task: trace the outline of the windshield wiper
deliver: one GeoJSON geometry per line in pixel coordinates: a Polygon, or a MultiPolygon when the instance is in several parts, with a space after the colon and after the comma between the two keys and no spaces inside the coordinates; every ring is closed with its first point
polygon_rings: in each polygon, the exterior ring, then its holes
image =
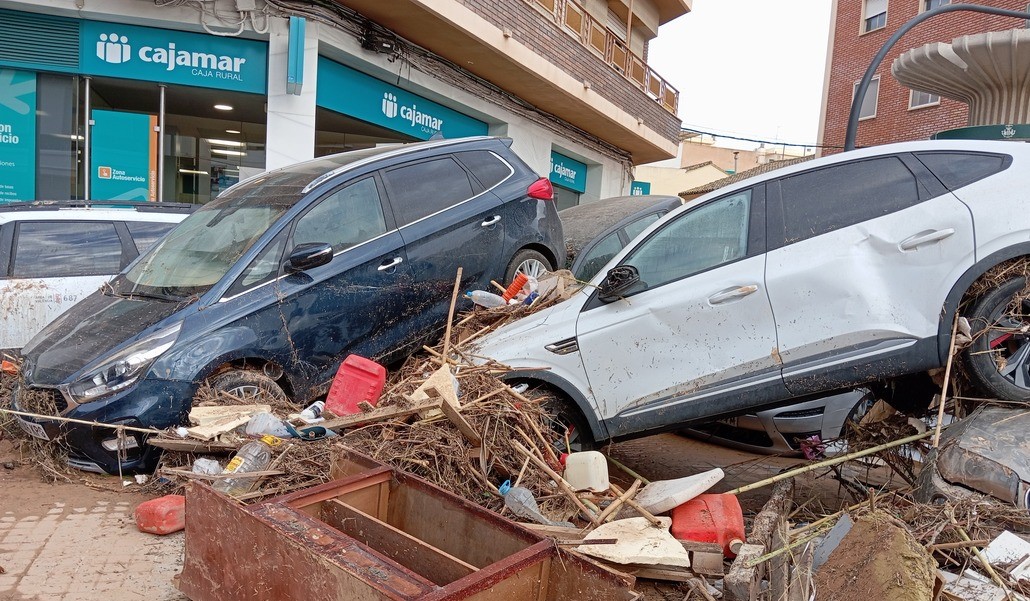
{"type": "Polygon", "coordinates": [[[146,298],[171,302],[180,303],[187,299],[183,297],[176,296],[157,293],[132,291],[127,294],[121,295],[124,298],[146,298]]]}

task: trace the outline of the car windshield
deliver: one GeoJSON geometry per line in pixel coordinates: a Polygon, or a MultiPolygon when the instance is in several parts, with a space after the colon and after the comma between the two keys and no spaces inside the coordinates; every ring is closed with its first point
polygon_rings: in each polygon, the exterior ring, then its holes
{"type": "Polygon", "coordinates": [[[123,296],[140,296],[172,301],[181,301],[204,293],[217,283],[246,251],[291,207],[299,200],[301,188],[311,177],[292,177],[281,174],[233,190],[196,211],[147,252],[130,270],[118,276],[111,284],[111,292],[123,296]]]}

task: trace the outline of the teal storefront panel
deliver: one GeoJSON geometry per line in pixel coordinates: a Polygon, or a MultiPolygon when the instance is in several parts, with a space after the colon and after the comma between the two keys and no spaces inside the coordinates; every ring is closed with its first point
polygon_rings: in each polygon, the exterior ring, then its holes
{"type": "Polygon", "coordinates": [[[319,56],[316,101],[318,106],[423,140],[428,139],[439,132],[448,139],[488,134],[488,124],[458,112],[415,94],[325,58],[319,56]]]}
{"type": "Polygon", "coordinates": [[[651,186],[651,182],[638,181],[634,180],[631,183],[630,195],[635,196],[641,196],[650,194],[651,186]]]}
{"type": "Polygon", "coordinates": [[[1030,140],[1030,124],[1000,124],[996,125],[972,126],[941,131],[934,135],[932,139],[977,140],[1012,140],[1023,141],[1030,140]]]}
{"type": "Polygon", "coordinates": [[[88,74],[264,94],[266,89],[267,65],[267,44],[262,42],[138,26],[91,21],[82,21],[80,39],[80,71],[88,74]]]}
{"type": "Polygon", "coordinates": [[[36,80],[36,73],[9,69],[0,69],[0,202],[35,200],[36,80]]]}
{"type": "Polygon", "coordinates": [[[156,200],[156,131],[157,119],[156,115],[104,110],[94,110],[92,114],[93,120],[91,145],[92,151],[91,196],[97,200],[156,200]]]}
{"type": "Polygon", "coordinates": [[[586,188],[586,183],[587,165],[581,162],[556,152],[552,151],[551,156],[550,174],[549,178],[551,182],[560,186],[571,189],[579,193],[583,193],[586,188]]]}

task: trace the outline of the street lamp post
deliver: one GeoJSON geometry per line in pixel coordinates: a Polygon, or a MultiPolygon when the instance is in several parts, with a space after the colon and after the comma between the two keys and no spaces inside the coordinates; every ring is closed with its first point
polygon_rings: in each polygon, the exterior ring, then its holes
{"type": "Polygon", "coordinates": [[[901,37],[915,26],[930,18],[944,13],[960,11],[970,11],[1017,18],[1022,19],[1030,19],[1030,13],[970,4],[955,4],[938,6],[911,19],[899,28],[883,45],[874,57],[863,77],[853,99],[848,121],[844,146],[845,151],[855,150],[860,108],[868,87],[875,72],[882,62],[888,52],[901,37]]]}

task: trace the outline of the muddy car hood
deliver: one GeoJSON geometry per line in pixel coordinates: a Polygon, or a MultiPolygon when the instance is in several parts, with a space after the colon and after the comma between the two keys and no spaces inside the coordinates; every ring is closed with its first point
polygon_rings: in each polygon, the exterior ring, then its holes
{"type": "Polygon", "coordinates": [[[105,295],[98,291],[74,306],[40,332],[23,350],[24,357],[23,376],[28,385],[52,386],[65,383],[85,367],[98,360],[102,360],[121,347],[138,339],[140,333],[182,308],[183,304],[149,299],[125,298],[105,295]]]}

